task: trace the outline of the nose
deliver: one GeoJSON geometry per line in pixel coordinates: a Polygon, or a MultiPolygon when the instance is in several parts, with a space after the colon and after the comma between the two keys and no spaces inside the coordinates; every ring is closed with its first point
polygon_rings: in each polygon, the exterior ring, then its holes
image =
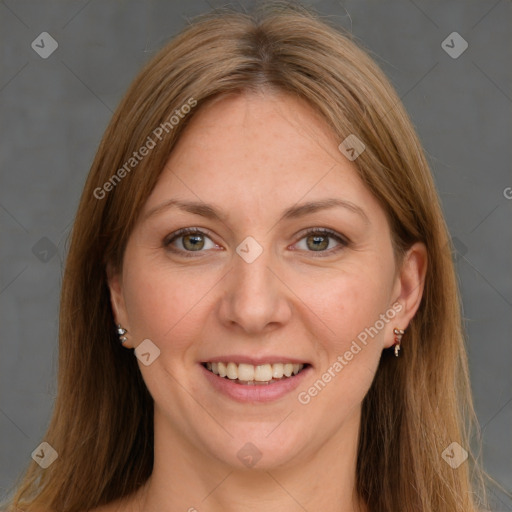
{"type": "Polygon", "coordinates": [[[264,334],[286,324],[292,315],[291,293],[279,272],[278,263],[268,248],[263,246],[263,252],[252,262],[247,261],[237,253],[234,254],[232,268],[226,277],[225,292],[222,298],[219,311],[221,322],[227,327],[231,329],[235,328],[247,334],[264,334]]]}

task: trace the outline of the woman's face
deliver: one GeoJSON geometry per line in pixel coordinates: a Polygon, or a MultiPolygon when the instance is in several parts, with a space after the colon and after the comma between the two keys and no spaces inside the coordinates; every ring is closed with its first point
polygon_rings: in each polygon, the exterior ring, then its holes
{"type": "Polygon", "coordinates": [[[383,209],[358,177],[353,164],[337,149],[340,142],[306,104],[288,96],[267,93],[223,97],[199,110],[170,157],[127,244],[122,272],[110,280],[115,317],[129,332],[129,346],[136,347],[145,339],[146,364],[138,364],[155,404],[155,427],[206,457],[238,467],[258,463],[258,467],[271,467],[309,459],[318,451],[357,428],[361,403],[374,377],[382,350],[393,345],[393,327],[405,328],[414,312],[405,294],[414,288],[414,278],[404,281],[395,265],[389,227],[383,209]]]}

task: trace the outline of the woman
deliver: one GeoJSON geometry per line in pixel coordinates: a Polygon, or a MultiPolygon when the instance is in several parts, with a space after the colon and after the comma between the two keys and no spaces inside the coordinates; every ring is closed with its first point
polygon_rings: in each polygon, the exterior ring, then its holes
{"type": "Polygon", "coordinates": [[[375,63],[346,36],[301,8],[275,4],[250,16],[228,11],[200,17],[164,48],[136,78],[107,128],[84,189],[72,235],[62,291],[58,393],[54,414],[39,455],[49,463],[45,469],[33,462],[13,500],[12,509],[55,511],[177,511],[282,510],[472,512],[481,505],[470,480],[469,431],[473,417],[457,290],[447,230],[427,162],[399,98],[375,63]]]}

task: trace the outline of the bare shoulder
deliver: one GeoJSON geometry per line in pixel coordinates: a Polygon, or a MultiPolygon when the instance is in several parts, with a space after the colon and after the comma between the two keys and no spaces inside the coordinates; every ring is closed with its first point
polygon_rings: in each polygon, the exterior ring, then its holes
{"type": "Polygon", "coordinates": [[[124,506],[123,505],[120,500],[116,500],[116,501],[88,510],[87,512],[120,512],[125,510],[128,512],[128,510],[132,512],[132,508],[128,509],[124,506]]]}
{"type": "Polygon", "coordinates": [[[116,501],[117,502],[113,502],[90,509],[87,511],[81,511],[84,512],[119,512],[123,509],[119,506],[121,505],[116,501]]]}
{"type": "Polygon", "coordinates": [[[130,495],[113,501],[103,505],[88,510],[87,512],[140,512],[140,508],[136,506],[136,502],[135,495],[130,495]]]}

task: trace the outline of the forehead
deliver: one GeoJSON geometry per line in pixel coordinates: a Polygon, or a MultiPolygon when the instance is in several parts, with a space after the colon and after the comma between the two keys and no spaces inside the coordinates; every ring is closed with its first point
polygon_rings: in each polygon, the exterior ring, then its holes
{"type": "Polygon", "coordinates": [[[364,205],[368,208],[379,208],[376,200],[362,182],[353,163],[347,160],[339,151],[337,138],[324,120],[303,100],[281,93],[258,92],[223,96],[201,107],[194,117],[176,145],[146,206],[146,211],[171,196],[217,203],[224,209],[237,208],[250,214],[280,205],[279,210],[302,199],[310,201],[336,196],[364,205]]]}

